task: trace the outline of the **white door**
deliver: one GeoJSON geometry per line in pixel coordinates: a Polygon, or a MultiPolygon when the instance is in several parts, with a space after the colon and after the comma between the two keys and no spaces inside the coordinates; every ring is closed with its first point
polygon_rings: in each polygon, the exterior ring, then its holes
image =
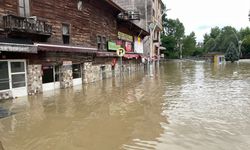
{"type": "Polygon", "coordinates": [[[9,66],[8,64],[9,69],[10,81],[11,85],[10,85],[12,92],[12,94],[14,98],[17,97],[26,96],[27,94],[27,84],[26,65],[26,61],[24,60],[13,60],[9,61],[9,66]]]}

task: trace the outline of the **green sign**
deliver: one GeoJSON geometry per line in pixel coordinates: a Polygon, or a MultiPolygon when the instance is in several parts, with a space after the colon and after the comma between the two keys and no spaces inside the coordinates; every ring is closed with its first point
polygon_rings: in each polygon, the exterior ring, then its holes
{"type": "Polygon", "coordinates": [[[120,45],[116,45],[116,43],[112,42],[108,42],[108,50],[114,50],[115,51],[121,47],[120,45]]]}

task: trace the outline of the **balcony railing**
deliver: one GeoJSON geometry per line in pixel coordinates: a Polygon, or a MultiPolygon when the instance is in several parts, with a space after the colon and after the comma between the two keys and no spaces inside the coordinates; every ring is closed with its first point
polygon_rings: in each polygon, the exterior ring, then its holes
{"type": "Polygon", "coordinates": [[[39,20],[38,21],[36,17],[31,17],[29,18],[17,16],[11,15],[7,15],[3,17],[4,23],[4,28],[6,31],[13,32],[20,32],[24,33],[37,34],[51,36],[52,32],[52,25],[47,24],[47,22],[45,21],[39,20]]]}

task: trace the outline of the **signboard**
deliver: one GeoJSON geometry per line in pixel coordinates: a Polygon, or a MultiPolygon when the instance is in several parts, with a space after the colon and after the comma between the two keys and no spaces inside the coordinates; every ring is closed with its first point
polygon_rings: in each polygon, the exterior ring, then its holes
{"type": "Polygon", "coordinates": [[[118,32],[118,38],[125,41],[133,42],[133,36],[131,36],[127,34],[120,32],[118,32]]]}
{"type": "Polygon", "coordinates": [[[123,57],[125,54],[125,49],[121,48],[117,49],[117,54],[119,57],[123,57]]]}
{"type": "Polygon", "coordinates": [[[15,52],[30,53],[37,53],[37,46],[25,44],[21,44],[7,43],[0,43],[0,52],[3,51],[11,52],[15,52]]]}
{"type": "Polygon", "coordinates": [[[65,66],[72,65],[72,61],[63,61],[63,66],[65,66]]]}
{"type": "Polygon", "coordinates": [[[125,48],[126,52],[132,52],[132,44],[130,42],[126,42],[125,44],[125,48]]]}
{"type": "Polygon", "coordinates": [[[135,40],[134,45],[134,52],[137,53],[143,53],[143,40],[142,42],[140,37],[134,37],[135,40]]]}
{"type": "Polygon", "coordinates": [[[121,46],[116,44],[117,43],[112,42],[108,42],[108,50],[112,50],[115,51],[119,48],[121,48],[121,46]]]}

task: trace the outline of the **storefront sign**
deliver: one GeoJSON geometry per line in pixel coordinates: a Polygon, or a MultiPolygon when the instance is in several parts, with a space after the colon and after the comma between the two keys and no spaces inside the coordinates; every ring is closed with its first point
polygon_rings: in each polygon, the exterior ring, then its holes
{"type": "Polygon", "coordinates": [[[135,37],[134,48],[134,52],[139,53],[143,53],[143,43],[139,37],[135,37]]]}
{"type": "Polygon", "coordinates": [[[30,53],[37,53],[37,46],[25,44],[21,44],[7,43],[0,43],[0,51],[15,52],[30,53]]]}
{"type": "Polygon", "coordinates": [[[126,42],[125,44],[125,48],[126,52],[132,52],[132,44],[130,42],[126,42]]]}
{"type": "Polygon", "coordinates": [[[72,61],[63,61],[63,66],[65,66],[72,65],[72,61]]]}
{"type": "Polygon", "coordinates": [[[127,34],[120,32],[118,32],[118,38],[125,41],[133,42],[133,37],[127,34]]]}
{"type": "Polygon", "coordinates": [[[117,49],[121,47],[122,46],[115,44],[117,43],[112,42],[108,42],[108,50],[112,50],[116,51],[117,49]]]}

